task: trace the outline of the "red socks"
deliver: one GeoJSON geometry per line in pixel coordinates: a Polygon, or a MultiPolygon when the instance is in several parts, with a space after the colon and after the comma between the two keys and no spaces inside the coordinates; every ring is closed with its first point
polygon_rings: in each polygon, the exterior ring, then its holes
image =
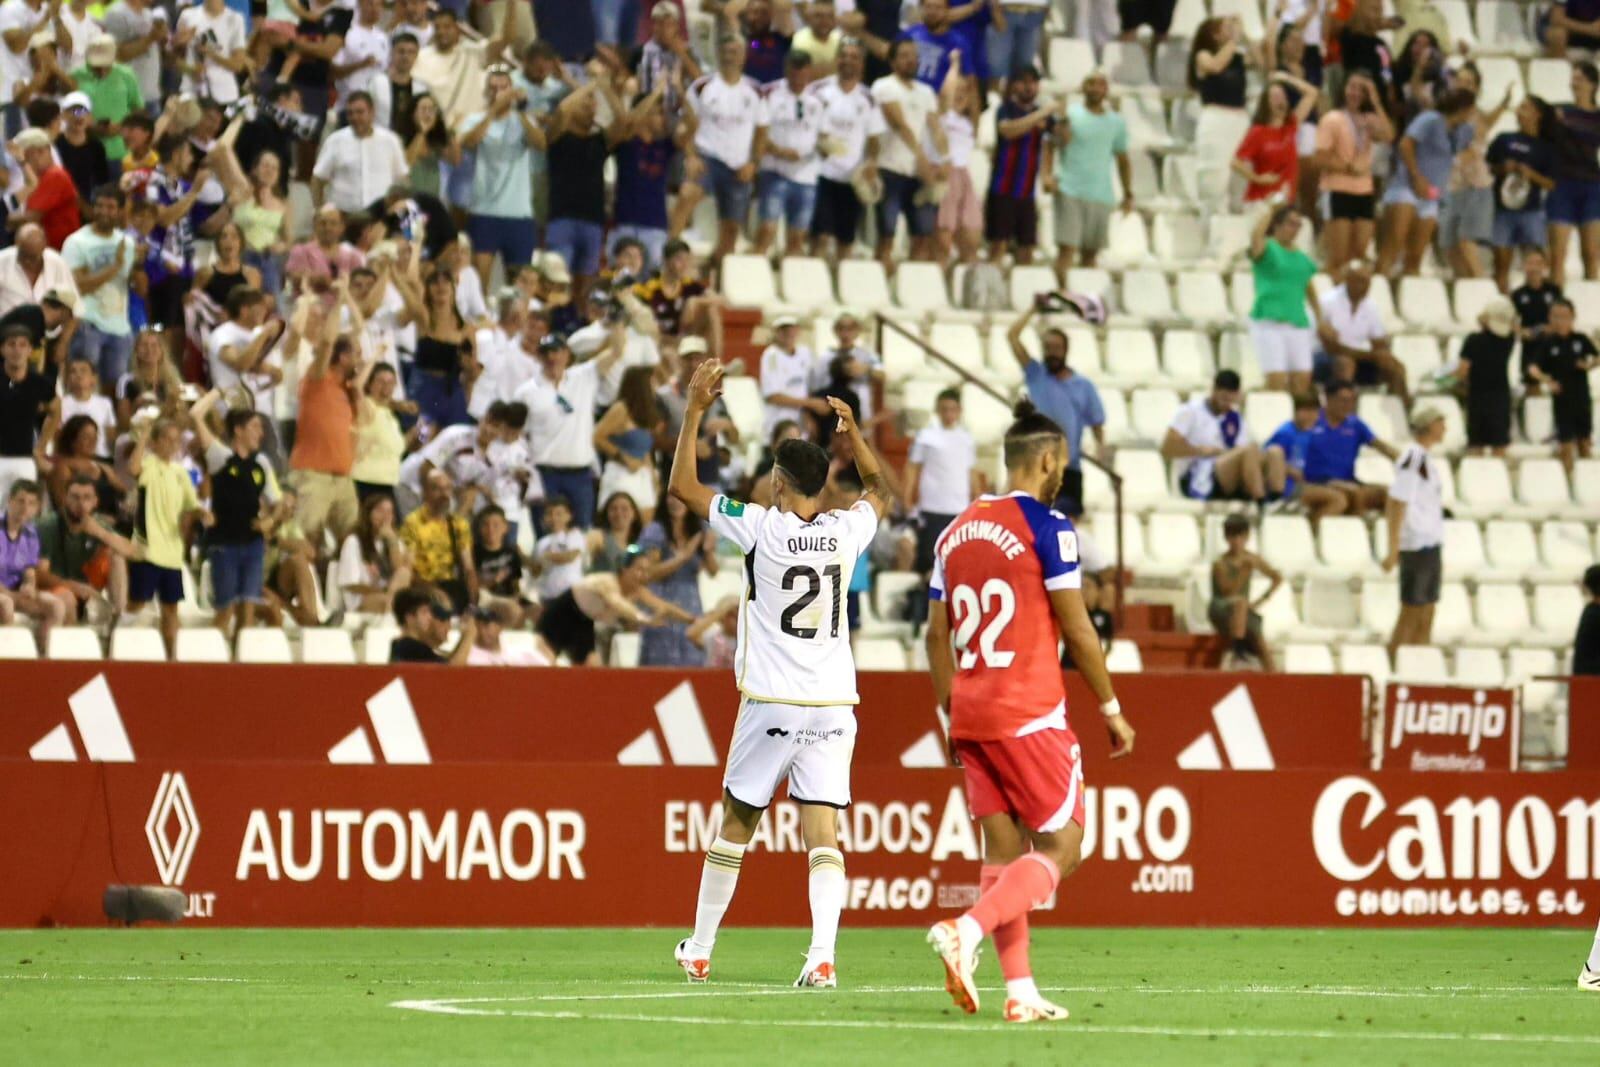
{"type": "MultiPolygon", "coordinates": [[[[1026,911],[1015,918],[995,927],[992,933],[1003,977],[1008,981],[1031,977],[1031,964],[1029,956],[1030,939],[1026,911]]],[[[980,881],[980,890],[983,895],[987,895],[1000,878],[1005,867],[998,865],[985,865],[981,868],[980,881]]]]}
{"type": "MultiPolygon", "coordinates": [[[[1045,901],[1055,891],[1060,879],[1060,871],[1053,862],[1036,852],[1029,852],[999,870],[992,885],[983,890],[980,900],[966,914],[980,926],[985,935],[994,935],[1003,957],[1005,950],[999,943],[998,932],[1003,925],[1019,919],[1025,920],[1027,912],[1034,906],[1045,901]]],[[[1026,952],[1026,929],[1024,925],[1022,937],[1023,951],[1026,952]]]]}

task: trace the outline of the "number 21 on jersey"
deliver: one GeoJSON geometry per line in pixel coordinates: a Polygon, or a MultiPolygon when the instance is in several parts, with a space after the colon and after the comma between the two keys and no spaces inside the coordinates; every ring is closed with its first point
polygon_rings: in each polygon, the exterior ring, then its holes
{"type": "Polygon", "coordinates": [[[1016,604],[1014,592],[1010,584],[999,578],[990,578],[976,591],[969,585],[958,585],[950,592],[950,603],[955,623],[954,646],[960,654],[958,666],[963,670],[971,670],[980,661],[988,669],[1003,669],[1012,665],[1016,655],[1015,651],[997,649],[996,645],[1015,616],[1016,604]]]}

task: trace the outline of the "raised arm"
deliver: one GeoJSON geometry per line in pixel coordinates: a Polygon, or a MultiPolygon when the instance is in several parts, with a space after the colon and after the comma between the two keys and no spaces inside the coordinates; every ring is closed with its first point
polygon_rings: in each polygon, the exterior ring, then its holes
{"type": "Polygon", "coordinates": [[[1014,357],[1025,370],[1033,362],[1033,358],[1026,348],[1022,341],[1026,329],[1036,312],[1036,306],[1030,304],[1022,316],[1015,321],[1008,331],[1007,340],[1014,357]]]}
{"type": "Polygon", "coordinates": [[[864,488],[864,499],[869,501],[880,519],[891,511],[895,500],[895,494],[889,479],[884,473],[880,461],[866,441],[850,407],[845,401],[835,397],[828,397],[827,402],[838,419],[837,432],[842,432],[847,436],[853,448],[856,466],[864,488]]]}
{"type": "Polygon", "coordinates": [[[690,383],[683,421],[674,454],[669,480],[669,492],[702,519],[708,518],[715,492],[701,483],[698,476],[697,444],[704,415],[721,392],[721,383],[724,367],[717,360],[707,360],[697,368],[690,383]]]}

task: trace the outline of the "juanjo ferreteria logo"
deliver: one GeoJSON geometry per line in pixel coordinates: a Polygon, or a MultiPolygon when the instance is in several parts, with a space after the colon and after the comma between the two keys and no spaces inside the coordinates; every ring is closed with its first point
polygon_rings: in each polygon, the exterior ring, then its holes
{"type": "Polygon", "coordinates": [[[186,781],[182,772],[167,772],[162,775],[145,824],[145,831],[161,882],[167,886],[180,886],[185,878],[201,832],[200,822],[186,781]]]}

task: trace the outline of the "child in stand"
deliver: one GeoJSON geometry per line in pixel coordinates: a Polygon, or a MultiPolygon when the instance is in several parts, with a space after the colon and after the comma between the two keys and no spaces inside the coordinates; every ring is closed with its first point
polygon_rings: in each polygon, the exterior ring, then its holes
{"type": "Polygon", "coordinates": [[[510,527],[504,511],[497,505],[488,505],[479,512],[474,521],[473,558],[478,574],[478,606],[487,610],[503,603],[516,609],[516,615],[507,623],[514,628],[523,625],[522,594],[523,560],[515,544],[508,539],[510,527]]]}
{"type": "MultiPolygon", "coordinates": [[[[265,14],[249,48],[256,70],[266,70],[273,51],[283,48],[295,38],[299,21],[318,22],[335,3],[305,5],[294,0],[267,0],[265,14]]],[[[301,59],[297,51],[286,51],[285,59],[275,79],[280,83],[289,83],[301,59]]]]}
{"type": "Polygon", "coordinates": [[[83,415],[93,420],[99,430],[99,450],[103,457],[108,454],[116,435],[117,421],[115,409],[112,400],[101,392],[97,373],[93,364],[86,360],[74,358],[69,360],[66,370],[65,392],[60,401],[60,420],[62,424],[74,416],[83,415]]]}
{"type": "Polygon", "coordinates": [[[1243,667],[1254,659],[1265,672],[1276,670],[1270,646],[1263,636],[1261,616],[1256,609],[1266,602],[1283,582],[1282,574],[1247,548],[1251,528],[1249,519],[1241,514],[1232,514],[1225,520],[1224,528],[1227,550],[1212,565],[1212,597],[1207,613],[1218,634],[1231,640],[1230,650],[1224,659],[1223,669],[1243,667]],[[1271,582],[1266,592],[1254,600],[1250,598],[1251,579],[1258,570],[1271,582]]]}
{"type": "Polygon", "coordinates": [[[586,540],[584,531],[572,528],[573,516],[570,503],[560,495],[548,499],[545,508],[545,524],[549,532],[539,539],[535,548],[535,556],[539,569],[539,594],[543,603],[549,603],[568,591],[583,576],[586,559],[586,540]]]}

